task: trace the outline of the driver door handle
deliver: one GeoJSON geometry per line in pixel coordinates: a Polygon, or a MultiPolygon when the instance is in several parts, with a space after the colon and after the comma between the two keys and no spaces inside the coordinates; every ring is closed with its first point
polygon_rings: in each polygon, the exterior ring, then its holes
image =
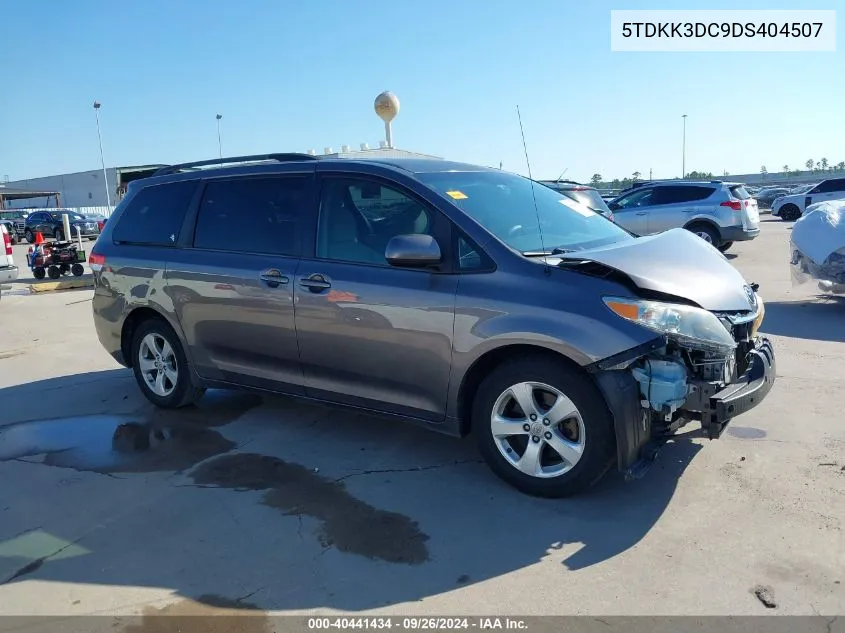
{"type": "Polygon", "coordinates": [[[327,277],[321,274],[316,273],[302,278],[299,282],[301,286],[315,292],[330,288],[331,284],[327,277]]]}
{"type": "Polygon", "coordinates": [[[637,212],[636,215],[639,216],[643,216],[648,215],[648,212],[644,212],[646,211],[642,212],[637,212]]]}
{"type": "Polygon", "coordinates": [[[267,270],[259,276],[260,280],[272,288],[278,287],[280,285],[286,284],[289,282],[289,278],[281,273],[282,272],[277,269],[272,268],[267,270]]]}

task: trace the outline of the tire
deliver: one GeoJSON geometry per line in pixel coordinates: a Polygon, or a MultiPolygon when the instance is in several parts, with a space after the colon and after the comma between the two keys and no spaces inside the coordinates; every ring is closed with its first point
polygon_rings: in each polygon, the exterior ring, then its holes
{"type": "Polygon", "coordinates": [[[75,276],[80,276],[84,273],[84,269],[82,265],[78,263],[74,263],[71,267],[71,273],[75,276]]]}
{"type": "Polygon", "coordinates": [[[32,244],[36,241],[34,235],[30,229],[26,229],[24,235],[25,238],[28,243],[32,244]]]}
{"type": "Polygon", "coordinates": [[[59,266],[60,272],[63,276],[64,275],[70,272],[70,266],[67,264],[62,264],[59,266]]]}
{"type": "Polygon", "coordinates": [[[158,407],[166,409],[174,409],[192,404],[204,393],[204,389],[197,389],[192,384],[186,357],[179,339],[173,330],[163,319],[153,318],[142,322],[134,331],[131,347],[131,359],[134,375],[144,396],[152,403],[158,407]],[[155,353],[159,353],[161,365],[170,369],[157,369],[153,366],[156,362],[155,353]],[[143,367],[141,357],[143,347],[144,360],[151,361],[143,367]],[[163,370],[164,376],[159,384],[157,378],[163,370]],[[162,390],[158,393],[153,389],[160,386],[162,390]],[[166,344],[163,350],[160,344],[163,340],[166,344]]]}
{"type": "Polygon", "coordinates": [[[519,490],[533,496],[556,498],[572,495],[589,488],[605,474],[615,459],[615,437],[612,419],[602,394],[591,380],[577,369],[570,367],[555,359],[539,356],[530,356],[505,362],[492,371],[482,382],[476,394],[472,411],[472,427],[482,457],[497,476],[519,490]],[[547,388],[556,389],[565,398],[556,400],[561,406],[574,405],[575,416],[564,416],[561,423],[553,423],[555,415],[550,416],[550,425],[544,425],[554,396],[547,388]],[[527,392],[538,417],[532,420],[512,404],[516,401],[511,394],[530,382],[527,392]],[[514,463],[523,459],[532,445],[540,447],[530,454],[538,456],[533,473],[528,475],[529,461],[522,470],[514,463]],[[558,446],[578,447],[577,451],[567,450],[567,455],[575,455],[568,462],[552,447],[552,442],[558,446]],[[497,438],[493,429],[495,413],[501,419],[508,419],[499,428],[508,432],[497,438]],[[542,406],[537,403],[551,396],[542,406]]]}
{"type": "Polygon", "coordinates": [[[724,242],[717,248],[723,253],[724,253],[728,251],[734,243],[732,242],[724,242]]]}
{"type": "Polygon", "coordinates": [[[33,269],[33,276],[36,280],[40,280],[44,279],[46,275],[46,270],[42,267],[37,267],[33,269]]]}
{"type": "Polygon", "coordinates": [[[796,205],[792,204],[788,204],[781,207],[779,214],[782,220],[787,221],[795,221],[800,218],[801,214],[800,209],[796,205]]]}
{"type": "Polygon", "coordinates": [[[718,233],[714,228],[707,224],[701,223],[694,223],[685,228],[714,246],[717,247],[721,244],[721,239],[718,233]]]}
{"type": "Polygon", "coordinates": [[[64,235],[63,230],[60,229],[56,229],[54,233],[54,239],[59,242],[64,241],[64,235]]]}
{"type": "Polygon", "coordinates": [[[54,280],[58,279],[61,275],[61,271],[60,271],[59,267],[55,266],[56,265],[52,265],[47,268],[47,273],[50,278],[54,280]]]}

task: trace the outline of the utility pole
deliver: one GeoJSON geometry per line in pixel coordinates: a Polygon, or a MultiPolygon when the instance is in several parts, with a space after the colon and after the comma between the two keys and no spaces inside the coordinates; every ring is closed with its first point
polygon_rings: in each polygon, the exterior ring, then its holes
{"type": "Polygon", "coordinates": [[[97,131],[100,151],[102,168],[104,177],[104,183],[107,199],[107,207],[111,208],[110,194],[106,166],[105,167],[103,148],[101,136],[99,117],[99,110],[101,106],[100,102],[94,100],[93,107],[95,110],[95,114],[97,126],[97,131]]]}
{"type": "Polygon", "coordinates": [[[222,115],[218,113],[216,115],[217,127],[218,145],[219,153],[219,157],[222,161],[222,147],[220,127],[220,120],[222,119],[222,115]]]}
{"type": "Polygon", "coordinates": [[[685,166],[685,136],[686,122],[687,114],[682,115],[683,121],[683,132],[682,155],[682,179],[686,177],[685,166]]]}

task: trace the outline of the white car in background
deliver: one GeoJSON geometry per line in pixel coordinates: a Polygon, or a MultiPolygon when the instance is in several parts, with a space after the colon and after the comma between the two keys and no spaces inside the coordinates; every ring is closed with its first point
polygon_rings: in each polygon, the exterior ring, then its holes
{"type": "Polygon", "coordinates": [[[818,288],[824,292],[841,295],[845,294],[845,199],[818,203],[809,206],[804,214],[794,225],[790,236],[791,268],[793,285],[798,285],[813,281],[818,284],[818,288]]]}
{"type": "Polygon", "coordinates": [[[786,221],[794,221],[802,216],[806,208],[813,204],[834,200],[845,199],[845,178],[835,178],[822,181],[806,192],[779,197],[772,204],[772,215],[777,216],[786,221]]]}
{"type": "Polygon", "coordinates": [[[8,230],[5,224],[0,224],[0,297],[2,294],[2,290],[7,289],[3,285],[8,282],[13,281],[18,278],[18,269],[14,264],[13,254],[11,240],[8,230]]]}

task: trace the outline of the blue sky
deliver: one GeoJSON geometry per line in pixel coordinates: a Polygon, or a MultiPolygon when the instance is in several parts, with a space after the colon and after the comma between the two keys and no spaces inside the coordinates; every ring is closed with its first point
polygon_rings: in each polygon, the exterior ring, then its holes
{"type": "MultiPolygon", "coordinates": [[[[809,158],[845,161],[845,44],[835,53],[614,53],[610,51],[610,9],[761,9],[838,9],[842,0],[743,2],[547,0],[442,0],[378,2],[359,0],[146,0],[142,2],[31,0],[4,4],[0,59],[5,86],[0,90],[0,174],[13,180],[100,167],[92,101],[100,100],[105,159],[109,166],[195,160],[217,157],[216,113],[222,113],[223,153],[229,155],[378,144],[384,128],[373,111],[373,97],[386,88],[399,95],[402,110],[394,123],[394,145],[406,149],[527,173],[515,107],[520,106],[534,176],[588,179],[595,171],[608,178],[652,171],[655,178],[681,175],[682,113],[687,113],[687,170],[740,173],[800,166],[809,158]]],[[[837,38],[842,43],[844,14],[840,11],[837,38]]]]}

